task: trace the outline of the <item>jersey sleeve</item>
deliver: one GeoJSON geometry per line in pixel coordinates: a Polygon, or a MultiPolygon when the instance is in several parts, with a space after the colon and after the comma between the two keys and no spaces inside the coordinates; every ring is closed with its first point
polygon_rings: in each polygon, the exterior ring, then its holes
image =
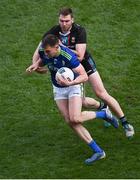
{"type": "Polygon", "coordinates": [[[77,44],[87,43],[86,30],[82,27],[80,27],[78,31],[78,33],[77,44]]]}
{"type": "Polygon", "coordinates": [[[70,61],[70,65],[72,69],[78,67],[80,64],[80,62],[75,54],[71,57],[70,61]]]}

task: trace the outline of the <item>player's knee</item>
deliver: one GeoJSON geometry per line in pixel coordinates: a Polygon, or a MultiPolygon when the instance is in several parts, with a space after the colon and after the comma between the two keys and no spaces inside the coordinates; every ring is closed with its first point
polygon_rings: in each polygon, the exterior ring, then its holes
{"type": "Polygon", "coordinates": [[[83,97],[82,101],[82,105],[85,107],[89,106],[88,105],[88,102],[85,97],[84,99],[83,97]]]}
{"type": "Polygon", "coordinates": [[[75,125],[78,124],[70,121],[68,123],[69,127],[72,127],[70,128],[75,129],[75,125]]]}
{"type": "Polygon", "coordinates": [[[80,116],[76,115],[74,115],[70,117],[70,122],[73,123],[81,123],[81,119],[80,116]]]}

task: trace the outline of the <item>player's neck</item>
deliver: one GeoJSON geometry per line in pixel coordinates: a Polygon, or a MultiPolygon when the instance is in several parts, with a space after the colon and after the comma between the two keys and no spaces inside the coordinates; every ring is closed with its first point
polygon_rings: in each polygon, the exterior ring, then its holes
{"type": "Polygon", "coordinates": [[[58,57],[60,54],[61,49],[59,45],[58,50],[55,57],[58,57]]]}
{"type": "Polygon", "coordinates": [[[66,31],[65,32],[62,28],[62,31],[63,35],[67,35],[70,34],[70,29],[71,31],[72,26],[66,31]]]}

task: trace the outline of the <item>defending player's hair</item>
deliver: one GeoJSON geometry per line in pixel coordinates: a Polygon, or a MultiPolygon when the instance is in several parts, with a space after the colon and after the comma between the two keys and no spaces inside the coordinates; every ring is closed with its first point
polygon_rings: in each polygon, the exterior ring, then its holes
{"type": "Polygon", "coordinates": [[[68,16],[66,15],[71,15],[72,19],[73,17],[73,13],[71,8],[64,7],[60,9],[59,14],[59,15],[68,16]]]}

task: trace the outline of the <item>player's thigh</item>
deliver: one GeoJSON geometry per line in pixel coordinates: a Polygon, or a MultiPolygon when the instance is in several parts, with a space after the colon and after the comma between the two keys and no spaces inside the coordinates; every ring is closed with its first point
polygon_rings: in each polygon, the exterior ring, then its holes
{"type": "Polygon", "coordinates": [[[69,112],[70,120],[73,121],[76,119],[77,119],[81,116],[82,102],[82,97],[78,96],[74,96],[70,98],[69,101],[69,112]]]}
{"type": "Polygon", "coordinates": [[[69,121],[69,110],[68,99],[60,99],[56,100],[56,103],[59,110],[67,122],[69,121]]]}
{"type": "Polygon", "coordinates": [[[104,93],[106,91],[103,84],[102,80],[97,70],[96,72],[95,72],[89,76],[89,81],[92,86],[92,87],[97,95],[101,94],[99,93],[104,93]]]}

